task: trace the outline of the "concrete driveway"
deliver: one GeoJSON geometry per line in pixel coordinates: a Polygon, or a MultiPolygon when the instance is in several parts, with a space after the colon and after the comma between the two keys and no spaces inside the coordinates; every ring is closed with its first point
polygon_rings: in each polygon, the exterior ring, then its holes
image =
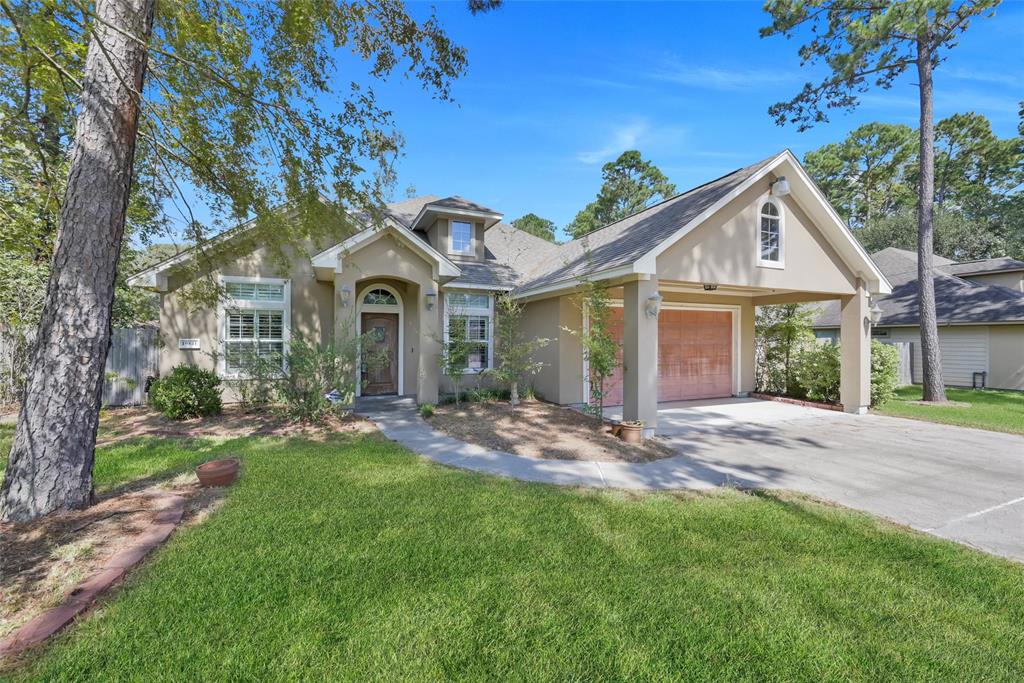
{"type": "Polygon", "coordinates": [[[858,416],[753,399],[725,399],[661,405],[657,434],[672,444],[706,484],[722,484],[798,490],[885,517],[897,522],[1024,562],[1024,437],[875,415],[858,416]]]}

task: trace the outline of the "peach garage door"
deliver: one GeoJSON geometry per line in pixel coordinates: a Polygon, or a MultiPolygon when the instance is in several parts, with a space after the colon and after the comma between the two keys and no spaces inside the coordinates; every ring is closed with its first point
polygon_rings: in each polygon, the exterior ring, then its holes
{"type": "MultiPolygon", "coordinates": [[[[683,310],[662,308],[659,315],[659,350],[658,369],[659,377],[658,398],[659,402],[705,398],[726,397],[732,395],[732,315],[731,311],[705,310],[683,310]]],[[[624,401],[621,365],[605,383],[605,405],[619,405],[624,401]]],[[[623,337],[622,308],[613,308],[611,330],[614,338],[620,342],[619,360],[621,364],[621,341],[623,337]]]]}

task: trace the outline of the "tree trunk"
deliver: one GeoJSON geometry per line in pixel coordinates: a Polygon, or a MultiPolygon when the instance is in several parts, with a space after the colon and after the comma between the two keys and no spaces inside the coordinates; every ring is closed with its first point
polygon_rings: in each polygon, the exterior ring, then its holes
{"type": "Polygon", "coordinates": [[[934,196],[934,140],[932,62],[931,37],[926,34],[918,38],[917,64],[920,86],[920,168],[918,190],[918,295],[921,341],[923,400],[940,402],[946,400],[941,362],[941,354],[939,345],[933,276],[934,196]]]}
{"type": "Polygon", "coordinates": [[[69,173],[48,286],[20,416],[0,496],[4,521],[27,521],[57,510],[84,508],[91,502],[93,461],[105,363],[111,336],[111,311],[131,181],[142,84],[146,67],[147,49],[124,33],[148,41],[152,28],[155,0],[97,0],[83,79],[82,92],[69,173]]]}
{"type": "Polygon", "coordinates": [[[518,390],[518,381],[513,380],[510,385],[510,403],[513,407],[517,406],[520,402],[518,390]]]}

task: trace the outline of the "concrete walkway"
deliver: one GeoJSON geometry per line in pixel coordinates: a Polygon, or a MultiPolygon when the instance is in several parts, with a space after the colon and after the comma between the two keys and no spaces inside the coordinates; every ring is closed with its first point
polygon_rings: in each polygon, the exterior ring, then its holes
{"type": "Polygon", "coordinates": [[[450,466],[529,481],[557,484],[646,490],[709,489],[725,485],[747,488],[777,488],[801,491],[1004,556],[1024,561],[1024,437],[875,415],[860,416],[763,401],[738,399],[663,405],[659,411],[659,436],[681,454],[649,463],[618,463],[530,458],[467,444],[435,431],[419,417],[412,399],[361,399],[356,410],[376,422],[386,436],[431,459],[450,466]]]}

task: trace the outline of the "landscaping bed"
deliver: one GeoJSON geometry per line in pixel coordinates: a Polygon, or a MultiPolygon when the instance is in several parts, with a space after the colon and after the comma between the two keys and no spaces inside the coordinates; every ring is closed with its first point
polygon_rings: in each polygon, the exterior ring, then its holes
{"type": "Polygon", "coordinates": [[[598,423],[596,419],[577,410],[536,400],[528,400],[513,408],[507,401],[462,402],[458,408],[453,404],[439,406],[428,421],[435,429],[460,440],[492,449],[529,457],[572,460],[646,462],[675,455],[674,451],[656,438],[647,439],[642,445],[628,444],[611,434],[611,425],[598,423]]]}
{"type": "Polygon", "coordinates": [[[331,414],[314,424],[290,420],[272,406],[259,411],[245,410],[240,404],[227,404],[219,415],[181,420],[169,419],[150,407],[132,407],[108,409],[103,411],[97,444],[101,446],[139,437],[180,437],[233,438],[251,436],[301,436],[309,438],[322,438],[328,434],[342,432],[367,432],[375,429],[371,423],[355,416],[340,418],[331,414]]]}
{"type": "Polygon", "coordinates": [[[200,490],[194,476],[186,475],[162,484],[105,495],[95,504],[84,510],[53,514],[29,523],[0,525],[0,640],[44,611],[62,603],[72,589],[86,578],[99,573],[110,559],[132,546],[157,524],[168,500],[175,496],[184,496],[186,518],[192,521],[202,519],[219,501],[221,492],[207,489],[200,490]]]}

